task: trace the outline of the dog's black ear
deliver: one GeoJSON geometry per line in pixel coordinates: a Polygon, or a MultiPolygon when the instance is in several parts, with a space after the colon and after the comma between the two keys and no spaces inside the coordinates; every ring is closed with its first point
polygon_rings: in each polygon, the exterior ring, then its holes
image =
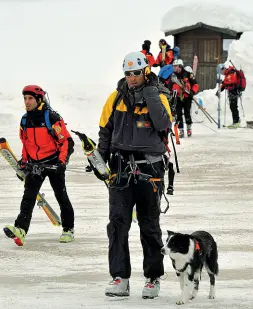
{"type": "Polygon", "coordinates": [[[175,233],[175,232],[167,230],[168,236],[169,237],[176,234],[175,233]]]}

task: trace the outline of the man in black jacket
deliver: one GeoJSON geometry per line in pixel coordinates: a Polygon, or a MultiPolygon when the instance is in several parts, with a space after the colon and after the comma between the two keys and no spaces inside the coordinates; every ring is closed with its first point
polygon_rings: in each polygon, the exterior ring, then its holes
{"type": "Polygon", "coordinates": [[[142,298],[153,298],[159,295],[160,283],[160,276],[164,275],[163,258],[159,250],[163,247],[162,236],[159,222],[160,212],[160,201],[164,186],[163,182],[164,170],[163,155],[166,151],[163,139],[162,132],[171,127],[172,117],[167,97],[159,91],[156,74],[150,72],[148,62],[144,54],[140,52],[133,52],[125,56],[123,67],[125,78],[119,81],[117,90],[112,93],[104,106],[100,120],[99,142],[98,149],[104,160],[108,162],[113,176],[109,189],[109,223],[107,227],[109,242],[109,267],[112,280],[106,288],[105,292],[106,296],[129,296],[129,281],[131,270],[128,236],[131,225],[133,205],[136,205],[137,217],[140,228],[140,237],[144,255],[143,268],[146,281],[142,293],[142,298]]]}

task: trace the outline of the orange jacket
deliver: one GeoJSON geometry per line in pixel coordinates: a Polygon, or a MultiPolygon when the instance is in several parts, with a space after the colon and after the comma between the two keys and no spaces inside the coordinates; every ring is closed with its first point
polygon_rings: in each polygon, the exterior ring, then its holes
{"type": "Polygon", "coordinates": [[[152,54],[153,53],[148,52],[145,50],[141,50],[141,51],[146,57],[148,61],[150,66],[154,66],[152,65],[155,64],[155,60],[152,54]]]}
{"type": "Polygon", "coordinates": [[[166,48],[166,50],[164,62],[163,63],[162,55],[162,51],[160,51],[155,62],[155,63],[161,67],[165,65],[171,64],[173,62],[174,58],[173,50],[169,48],[166,48]]]}
{"type": "Polygon", "coordinates": [[[20,129],[20,138],[22,142],[23,146],[22,151],[22,162],[34,161],[38,161],[42,162],[51,160],[57,158],[63,163],[68,163],[69,157],[74,151],[74,142],[66,128],[65,124],[58,114],[50,111],[49,117],[52,128],[52,135],[48,130],[45,124],[45,120],[44,113],[47,107],[43,102],[36,110],[27,113],[26,123],[25,128],[21,120],[20,129]]]}

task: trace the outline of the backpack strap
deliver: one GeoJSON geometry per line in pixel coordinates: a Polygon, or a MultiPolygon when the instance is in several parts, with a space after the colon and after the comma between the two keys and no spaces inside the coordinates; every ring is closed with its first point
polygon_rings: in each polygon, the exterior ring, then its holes
{"type": "Polygon", "coordinates": [[[50,110],[48,109],[46,109],[44,113],[44,117],[46,126],[50,135],[55,139],[56,139],[56,136],[51,124],[50,119],[50,110]]]}
{"type": "Polygon", "coordinates": [[[21,125],[24,132],[26,131],[26,127],[27,117],[27,113],[26,113],[22,116],[21,121],[21,125]]]}
{"type": "Polygon", "coordinates": [[[45,110],[44,115],[45,123],[47,128],[51,135],[52,127],[52,126],[51,124],[49,114],[49,110],[47,110],[49,109],[45,110]]]}
{"type": "MultiPolygon", "coordinates": [[[[47,108],[44,113],[44,117],[45,123],[50,135],[52,135],[52,137],[55,137],[55,134],[52,127],[50,120],[50,112],[47,108]]],[[[27,121],[27,113],[26,113],[22,116],[21,121],[21,125],[24,132],[26,131],[27,125],[26,127],[27,121]]]]}
{"type": "Polygon", "coordinates": [[[121,100],[122,98],[123,100],[123,95],[122,94],[118,92],[113,104],[113,114],[121,100]]]}

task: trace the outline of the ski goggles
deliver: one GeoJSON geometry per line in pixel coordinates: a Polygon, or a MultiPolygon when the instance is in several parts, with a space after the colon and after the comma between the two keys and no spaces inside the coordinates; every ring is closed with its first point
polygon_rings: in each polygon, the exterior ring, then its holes
{"type": "Polygon", "coordinates": [[[127,71],[124,73],[126,77],[135,76],[139,76],[143,74],[143,70],[137,70],[133,71],[127,71]]]}

